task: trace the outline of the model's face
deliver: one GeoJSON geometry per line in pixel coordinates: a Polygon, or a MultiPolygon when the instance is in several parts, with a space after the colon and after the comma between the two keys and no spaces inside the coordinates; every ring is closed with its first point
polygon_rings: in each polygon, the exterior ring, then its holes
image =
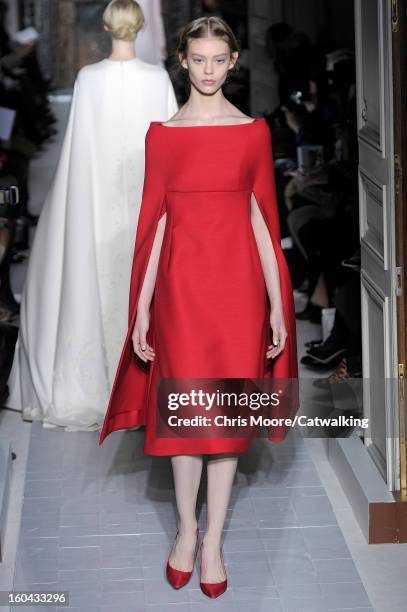
{"type": "Polygon", "coordinates": [[[228,69],[232,68],[237,59],[237,52],[231,53],[228,44],[223,40],[219,38],[204,38],[202,39],[194,39],[189,41],[186,56],[181,62],[182,66],[188,70],[191,83],[203,94],[209,95],[215,93],[223,84],[226,78],[228,69]]]}

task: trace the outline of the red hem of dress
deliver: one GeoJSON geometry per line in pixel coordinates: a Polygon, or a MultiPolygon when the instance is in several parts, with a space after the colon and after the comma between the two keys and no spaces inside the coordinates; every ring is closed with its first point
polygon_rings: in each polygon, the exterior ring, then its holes
{"type": "Polygon", "coordinates": [[[111,417],[102,429],[99,440],[99,446],[102,444],[107,436],[114,431],[128,429],[139,426],[144,426],[147,424],[140,418],[141,414],[141,411],[134,411],[130,412],[123,412],[111,417]]]}
{"type": "Polygon", "coordinates": [[[239,439],[215,438],[211,439],[195,438],[183,439],[182,443],[183,445],[180,450],[179,442],[179,438],[155,438],[156,443],[145,440],[144,447],[144,454],[149,455],[163,456],[186,455],[214,454],[231,453],[242,453],[246,452],[250,449],[251,439],[239,439]],[[166,448],[164,449],[156,448],[165,442],[166,448]]]}
{"type": "MultiPolygon", "coordinates": [[[[173,456],[179,454],[193,455],[202,454],[241,453],[247,452],[250,449],[252,438],[237,439],[235,438],[222,438],[222,450],[219,449],[219,438],[208,439],[196,438],[188,438],[188,444],[184,438],[182,452],[177,447],[179,438],[155,438],[159,445],[165,440],[167,448],[164,450],[159,450],[153,442],[147,441],[145,436],[143,452],[147,455],[162,456],[173,456]],[[174,450],[171,449],[171,440],[174,444],[174,450]]],[[[146,426],[146,422],[140,422],[140,410],[133,413],[123,412],[109,419],[108,423],[101,432],[99,440],[99,445],[101,445],[106,437],[114,431],[129,429],[140,426],[146,426]]],[[[268,442],[283,442],[285,437],[277,436],[275,437],[267,437],[268,442]]]]}

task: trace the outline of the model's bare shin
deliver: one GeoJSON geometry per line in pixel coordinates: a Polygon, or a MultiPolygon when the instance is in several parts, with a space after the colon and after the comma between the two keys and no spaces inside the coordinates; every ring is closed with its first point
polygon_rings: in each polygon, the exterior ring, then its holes
{"type": "Polygon", "coordinates": [[[197,526],[196,509],[196,504],[198,491],[202,472],[202,463],[203,465],[202,455],[176,455],[171,458],[174,480],[176,501],[179,517],[179,528],[181,535],[185,532],[195,532],[197,526]]]}
{"type": "Polygon", "coordinates": [[[208,477],[207,490],[207,503],[208,507],[207,526],[205,536],[205,541],[219,547],[221,543],[221,537],[224,524],[238,461],[238,455],[233,454],[208,455],[207,470],[208,477]]]}
{"type": "Polygon", "coordinates": [[[189,571],[193,563],[196,543],[196,530],[197,526],[196,509],[197,496],[201,479],[203,460],[201,455],[177,455],[171,457],[173,472],[176,501],[179,519],[178,524],[179,534],[173,547],[170,558],[170,565],[176,569],[183,571],[189,571]]]}
{"type": "Polygon", "coordinates": [[[234,454],[221,454],[219,455],[211,455],[208,459],[207,472],[208,476],[207,493],[207,502],[208,508],[206,533],[203,539],[202,558],[202,582],[218,582],[225,579],[220,553],[221,545],[221,538],[237,466],[238,462],[238,455],[234,454]]]}

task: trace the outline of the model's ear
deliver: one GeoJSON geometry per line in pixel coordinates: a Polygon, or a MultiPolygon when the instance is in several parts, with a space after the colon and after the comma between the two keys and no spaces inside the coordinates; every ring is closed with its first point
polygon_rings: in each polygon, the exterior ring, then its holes
{"type": "Polygon", "coordinates": [[[179,61],[181,65],[184,69],[188,69],[187,60],[186,62],[185,54],[183,53],[179,53],[178,55],[179,61]]]}
{"type": "Polygon", "coordinates": [[[108,32],[110,32],[109,28],[105,25],[103,26],[105,31],[108,32]]]}
{"type": "Polygon", "coordinates": [[[229,67],[229,69],[233,68],[237,60],[239,55],[238,51],[235,51],[231,53],[231,57],[229,67]]]}

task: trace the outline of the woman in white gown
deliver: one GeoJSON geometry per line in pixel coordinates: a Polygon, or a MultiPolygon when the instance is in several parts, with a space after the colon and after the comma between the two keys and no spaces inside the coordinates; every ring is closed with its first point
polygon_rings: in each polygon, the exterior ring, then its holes
{"type": "Polygon", "coordinates": [[[164,68],[144,62],[134,55],[134,39],[143,22],[143,13],[135,0],[115,0],[108,5],[104,16],[105,26],[112,34],[113,44],[111,57],[81,69],[76,80],[67,128],[55,176],[42,210],[30,256],[21,307],[19,335],[9,384],[10,395],[6,405],[22,411],[24,419],[43,421],[45,427],[61,426],[68,430],[97,430],[102,424],[127,328],[128,300],[133,250],[144,178],[144,151],[145,135],[151,120],[166,121],[178,108],[171,82],[164,68]]]}

